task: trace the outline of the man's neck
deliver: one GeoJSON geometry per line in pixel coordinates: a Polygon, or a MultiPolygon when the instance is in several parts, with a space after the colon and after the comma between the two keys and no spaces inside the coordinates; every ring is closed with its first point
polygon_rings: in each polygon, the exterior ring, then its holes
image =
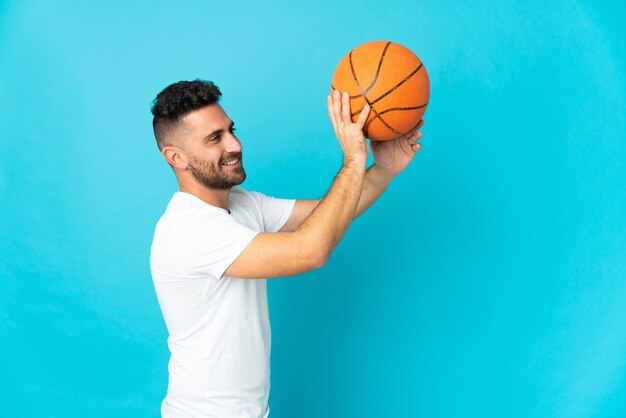
{"type": "Polygon", "coordinates": [[[230,213],[229,206],[229,199],[230,189],[223,190],[209,189],[202,185],[197,184],[191,185],[182,185],[181,183],[180,188],[181,192],[189,193],[197,197],[210,205],[222,208],[226,210],[230,213]]]}

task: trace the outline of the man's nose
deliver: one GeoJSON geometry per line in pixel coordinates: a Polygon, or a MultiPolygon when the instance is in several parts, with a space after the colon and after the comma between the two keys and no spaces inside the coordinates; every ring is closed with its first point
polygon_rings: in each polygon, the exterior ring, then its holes
{"type": "Polygon", "coordinates": [[[224,149],[228,152],[241,152],[242,148],[241,142],[239,140],[234,134],[230,133],[227,134],[226,149],[224,149]]]}

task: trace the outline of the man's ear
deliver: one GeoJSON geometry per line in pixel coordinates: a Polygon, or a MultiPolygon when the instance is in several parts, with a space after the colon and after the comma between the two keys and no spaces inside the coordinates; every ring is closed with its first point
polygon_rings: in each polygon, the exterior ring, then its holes
{"type": "Polygon", "coordinates": [[[184,152],[180,148],[173,146],[167,146],[162,149],[162,153],[167,162],[174,168],[181,170],[186,170],[188,163],[187,158],[184,152]]]}

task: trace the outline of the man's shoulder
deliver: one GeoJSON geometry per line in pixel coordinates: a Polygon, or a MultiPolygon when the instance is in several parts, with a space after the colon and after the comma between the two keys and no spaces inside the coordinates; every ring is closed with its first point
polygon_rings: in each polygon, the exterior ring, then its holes
{"type": "Polygon", "coordinates": [[[261,204],[263,195],[262,193],[246,189],[236,186],[231,189],[230,200],[243,206],[251,206],[249,205],[257,206],[261,204]]]}
{"type": "Polygon", "coordinates": [[[252,197],[257,194],[258,194],[258,192],[250,190],[245,189],[239,186],[233,186],[231,189],[231,196],[246,197],[252,197]]]}
{"type": "Polygon", "coordinates": [[[197,197],[187,193],[176,192],[172,197],[167,206],[165,211],[159,220],[157,224],[166,225],[170,225],[179,228],[183,227],[187,225],[193,228],[200,221],[203,223],[211,219],[218,219],[227,216],[227,212],[223,209],[206,204],[197,197]]]}

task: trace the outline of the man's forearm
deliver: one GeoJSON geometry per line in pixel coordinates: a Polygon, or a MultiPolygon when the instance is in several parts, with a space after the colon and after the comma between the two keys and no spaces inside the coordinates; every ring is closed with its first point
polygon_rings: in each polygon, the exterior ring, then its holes
{"type": "Polygon", "coordinates": [[[367,169],[363,184],[363,187],[360,199],[355,212],[355,219],[367,210],[384,192],[394,177],[394,175],[388,171],[373,164],[367,169]]]}
{"type": "Polygon", "coordinates": [[[365,175],[365,162],[345,164],[334,180],[328,193],[318,204],[308,217],[295,232],[303,238],[309,248],[315,253],[322,252],[328,257],[345,233],[353,219],[362,192],[365,175]]]}

